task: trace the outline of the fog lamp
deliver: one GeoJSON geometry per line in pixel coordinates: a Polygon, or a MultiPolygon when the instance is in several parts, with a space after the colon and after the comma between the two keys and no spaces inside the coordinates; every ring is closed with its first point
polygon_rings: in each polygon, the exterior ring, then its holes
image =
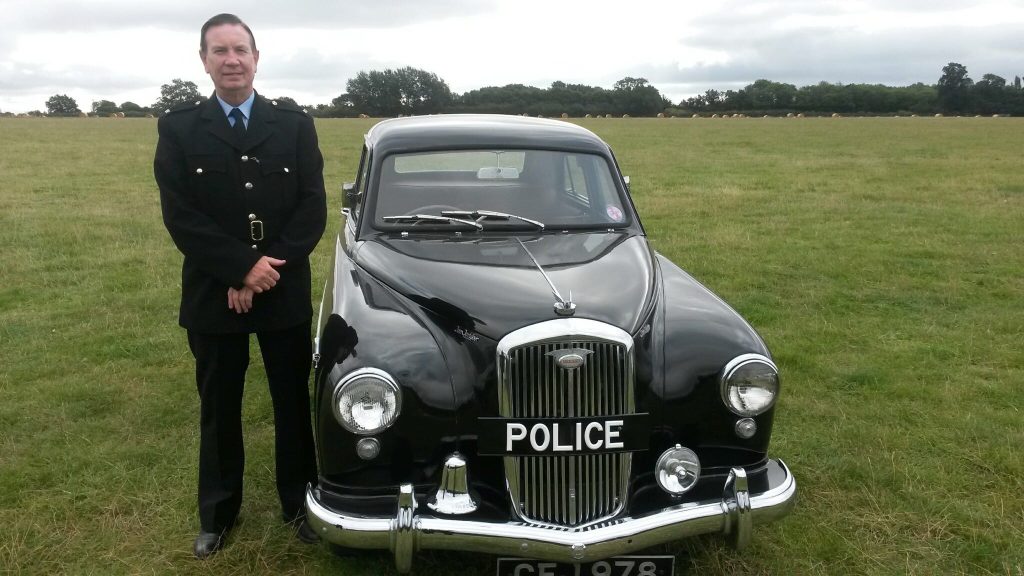
{"type": "Polygon", "coordinates": [[[697,484],[700,474],[700,463],[696,454],[691,450],[678,444],[662,453],[656,465],[655,473],[659,486],[669,494],[678,495],[685,493],[697,484]]]}

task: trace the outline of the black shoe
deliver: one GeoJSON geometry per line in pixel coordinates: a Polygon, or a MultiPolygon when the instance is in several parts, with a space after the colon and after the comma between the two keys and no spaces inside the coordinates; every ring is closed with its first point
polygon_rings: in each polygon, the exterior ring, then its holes
{"type": "Polygon", "coordinates": [[[304,518],[295,522],[295,537],[301,542],[305,544],[316,544],[320,542],[320,537],[304,518]]]}
{"type": "Polygon", "coordinates": [[[199,559],[205,559],[211,556],[220,550],[224,546],[226,537],[226,532],[209,532],[201,531],[195,539],[193,550],[195,557],[199,559]]]}

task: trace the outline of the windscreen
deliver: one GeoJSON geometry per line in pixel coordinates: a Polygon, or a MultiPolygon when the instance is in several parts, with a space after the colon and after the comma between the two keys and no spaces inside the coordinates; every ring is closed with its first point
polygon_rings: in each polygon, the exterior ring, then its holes
{"type": "MultiPolygon", "coordinates": [[[[627,226],[629,218],[615,183],[608,161],[598,154],[543,150],[508,150],[486,149],[393,154],[383,161],[379,180],[374,219],[375,226],[382,228],[409,228],[409,222],[384,222],[387,216],[422,215],[440,216],[445,211],[487,211],[511,214],[543,223],[548,228],[607,228],[627,226]]],[[[487,221],[487,229],[523,225],[522,220],[510,219],[506,221],[487,221]]],[[[425,221],[415,224],[422,227],[446,226],[443,222],[425,221]]]]}

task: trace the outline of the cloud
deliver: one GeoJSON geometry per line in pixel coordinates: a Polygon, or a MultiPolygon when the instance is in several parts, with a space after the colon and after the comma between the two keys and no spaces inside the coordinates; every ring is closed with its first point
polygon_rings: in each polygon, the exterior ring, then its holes
{"type": "MultiPolygon", "coordinates": [[[[286,3],[270,0],[253,0],[240,6],[237,15],[249,24],[258,39],[262,29],[295,27],[340,29],[369,27],[392,28],[411,23],[477,14],[488,10],[491,3],[486,0],[394,0],[386,2],[370,2],[363,0],[344,0],[328,2],[309,0],[296,0],[286,3]]],[[[209,3],[199,0],[180,0],[170,3],[156,3],[121,0],[110,0],[99,3],[88,3],[75,0],[53,0],[45,2],[21,3],[16,10],[8,10],[7,18],[13,20],[6,30],[26,29],[38,31],[98,31],[137,27],[151,27],[176,31],[194,31],[197,35],[202,24],[216,13],[209,3]]]]}
{"type": "MultiPolygon", "coordinates": [[[[346,82],[360,71],[411,66],[439,74],[455,92],[516,83],[546,87],[556,80],[608,88],[623,76],[644,77],[674,101],[710,89],[739,89],[761,77],[802,86],[822,82],[902,84],[937,81],[944,64],[954,60],[967,66],[975,80],[990,72],[1008,78],[1024,73],[1019,57],[1024,51],[1024,4],[1019,0],[856,0],[733,0],[682,5],[664,0],[633,0],[626,6],[591,0],[519,0],[515,3],[492,0],[398,0],[391,2],[294,0],[289,3],[254,0],[237,8],[254,31],[262,53],[256,87],[267,96],[291,96],[304,104],[324,103],[344,92],[346,82]]],[[[68,93],[79,99],[155,101],[161,85],[176,77],[195,82],[205,94],[213,90],[196,56],[199,27],[215,10],[200,0],[153,3],[123,0],[48,0],[44,2],[5,2],[0,14],[0,107],[21,108],[21,98],[42,102],[53,93],[68,93]]]]}
{"type": "MultiPolygon", "coordinates": [[[[759,11],[728,18],[718,14],[700,19],[679,40],[682,55],[692,48],[710,52],[719,56],[708,61],[685,61],[680,57],[675,64],[642,67],[638,72],[661,89],[673,93],[695,94],[710,88],[727,89],[741,87],[761,78],[803,86],[824,81],[842,83],[878,83],[890,85],[907,85],[919,82],[931,84],[937,81],[944,65],[951,61],[961,62],[977,77],[989,72],[1012,78],[1014,70],[1008,68],[1024,50],[1024,40],[1018,23],[1010,22],[981,26],[952,24],[923,26],[887,24],[836,26],[815,18],[794,21],[792,14],[778,14],[768,17],[759,11]]],[[[896,4],[903,8],[918,3],[904,1],[896,4]]],[[[828,20],[837,17],[836,13],[829,13],[828,20]]]]}

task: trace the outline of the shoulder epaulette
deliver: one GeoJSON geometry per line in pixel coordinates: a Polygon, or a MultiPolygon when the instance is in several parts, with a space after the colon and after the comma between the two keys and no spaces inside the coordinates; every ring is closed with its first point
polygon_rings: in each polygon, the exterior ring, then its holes
{"type": "Polygon", "coordinates": [[[192,110],[197,108],[201,103],[202,105],[202,100],[197,100],[193,102],[181,103],[177,104],[163,111],[164,114],[171,114],[187,110],[192,110]]]}
{"type": "Polygon", "coordinates": [[[309,113],[304,109],[286,100],[268,100],[269,104],[276,110],[280,110],[299,113],[306,115],[309,113]]]}

